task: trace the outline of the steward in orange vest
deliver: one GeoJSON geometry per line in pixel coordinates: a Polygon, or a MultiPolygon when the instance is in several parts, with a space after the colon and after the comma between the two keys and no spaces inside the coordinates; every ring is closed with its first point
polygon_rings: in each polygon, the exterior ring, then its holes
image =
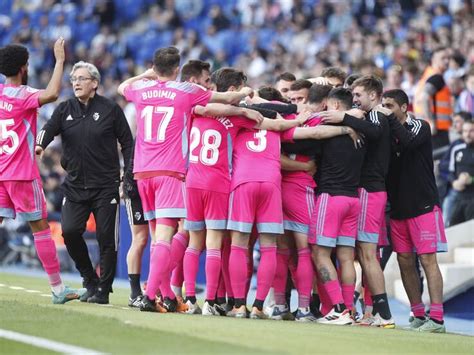
{"type": "Polygon", "coordinates": [[[433,138],[433,142],[434,148],[449,144],[449,137],[448,132],[451,126],[453,110],[453,102],[451,93],[444,80],[443,73],[448,69],[449,61],[449,54],[447,48],[439,48],[434,51],[431,58],[431,64],[424,72],[416,87],[413,106],[415,115],[430,122],[433,138]]]}

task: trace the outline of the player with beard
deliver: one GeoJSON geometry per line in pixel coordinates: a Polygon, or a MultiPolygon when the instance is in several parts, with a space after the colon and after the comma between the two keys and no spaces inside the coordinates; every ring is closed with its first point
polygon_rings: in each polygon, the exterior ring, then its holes
{"type": "Polygon", "coordinates": [[[65,56],[64,49],[64,38],[59,38],[54,45],[54,54],[56,62],[50,82],[45,90],[38,90],[27,86],[28,78],[28,64],[29,54],[27,49],[20,45],[8,45],[0,49],[0,73],[6,76],[6,82],[0,86],[0,167],[0,223],[6,218],[13,218],[18,217],[27,221],[33,233],[35,248],[42,265],[47,274],[52,293],[52,303],[61,304],[80,297],[86,292],[85,288],[77,290],[64,285],[60,276],[60,266],[56,251],[55,244],[51,237],[51,232],[47,219],[47,208],[40,175],[35,159],[34,141],[36,136],[37,122],[37,109],[44,104],[56,101],[59,96],[65,56]]]}

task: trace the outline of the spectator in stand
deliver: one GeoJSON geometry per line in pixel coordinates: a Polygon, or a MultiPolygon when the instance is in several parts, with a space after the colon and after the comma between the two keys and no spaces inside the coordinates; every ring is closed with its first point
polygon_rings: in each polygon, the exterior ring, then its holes
{"type": "Polygon", "coordinates": [[[215,30],[218,31],[224,30],[229,28],[231,23],[230,22],[230,21],[225,14],[224,14],[221,6],[216,4],[211,7],[209,14],[209,16],[212,21],[212,26],[214,26],[215,30]]]}
{"type": "Polygon", "coordinates": [[[411,112],[413,111],[413,105],[412,105],[414,98],[416,86],[418,80],[418,76],[419,70],[417,65],[413,62],[408,64],[404,67],[404,77],[400,87],[407,95],[409,98],[409,102],[408,111],[411,112]]]}
{"type": "Polygon", "coordinates": [[[396,64],[397,65],[392,65],[388,70],[386,74],[386,82],[384,86],[384,91],[395,89],[400,89],[402,84],[403,78],[403,69],[400,65],[396,64]]]}
{"type": "Polygon", "coordinates": [[[448,68],[449,62],[449,50],[445,47],[439,47],[434,50],[431,55],[431,65],[427,67],[417,85],[415,95],[414,110],[417,117],[427,120],[430,124],[433,141],[433,149],[439,148],[449,144],[449,130],[451,126],[452,114],[453,113],[451,93],[444,80],[443,75],[448,68]]]}
{"type": "Polygon", "coordinates": [[[474,124],[472,121],[468,121],[463,124],[462,136],[464,143],[460,146],[461,148],[452,155],[453,161],[450,163],[454,164],[454,173],[452,183],[453,189],[457,191],[457,194],[454,203],[453,211],[451,216],[450,225],[455,225],[469,220],[474,219],[474,124]]]}
{"type": "Polygon", "coordinates": [[[446,226],[450,226],[451,217],[457,193],[457,191],[451,187],[450,172],[454,172],[454,156],[464,143],[462,137],[463,123],[471,121],[472,116],[467,112],[458,112],[453,117],[453,124],[452,129],[458,138],[453,139],[448,150],[444,155],[439,164],[438,188],[440,193],[440,199],[442,204],[443,216],[446,226]]]}
{"type": "Polygon", "coordinates": [[[464,111],[468,112],[472,115],[474,115],[474,66],[470,68],[470,69],[466,76],[465,81],[465,88],[460,94],[457,103],[457,110],[464,111]]]}

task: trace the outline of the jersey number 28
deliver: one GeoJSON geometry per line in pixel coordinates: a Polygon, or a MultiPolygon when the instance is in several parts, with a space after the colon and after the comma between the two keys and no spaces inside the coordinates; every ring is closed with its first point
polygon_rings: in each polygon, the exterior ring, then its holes
{"type": "Polygon", "coordinates": [[[219,156],[219,148],[222,141],[222,136],[218,131],[211,129],[205,130],[201,136],[200,130],[196,127],[192,127],[190,135],[191,140],[190,145],[190,162],[195,163],[199,160],[205,165],[211,166],[216,164],[218,160],[219,156]],[[195,154],[194,150],[198,147],[202,140],[202,145],[200,150],[198,154],[195,154]]]}

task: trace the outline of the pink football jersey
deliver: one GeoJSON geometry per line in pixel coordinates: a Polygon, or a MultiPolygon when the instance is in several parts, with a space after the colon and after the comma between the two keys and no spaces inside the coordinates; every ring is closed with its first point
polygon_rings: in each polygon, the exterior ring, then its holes
{"type": "Polygon", "coordinates": [[[242,129],[250,129],[255,126],[255,122],[243,117],[225,117],[215,118],[195,117],[193,121],[190,137],[190,145],[189,168],[186,177],[186,186],[188,187],[226,193],[230,193],[230,183],[231,179],[233,143],[238,133],[242,129]]]}
{"type": "Polygon", "coordinates": [[[193,107],[197,105],[205,106],[209,102],[212,92],[192,83],[171,81],[164,82],[152,80],[139,80],[126,87],[125,92],[126,99],[135,104],[137,113],[137,130],[134,163],[134,173],[157,171],[170,171],[184,174],[187,168],[189,148],[188,144],[189,132],[191,125],[191,112],[193,107]]]}
{"type": "MultiPolygon", "coordinates": [[[[295,183],[304,186],[308,186],[314,188],[317,186],[314,180],[310,175],[303,171],[290,171],[282,170],[282,181],[295,183]]],[[[303,126],[304,127],[315,127],[321,123],[321,119],[318,115],[307,120],[303,126]]],[[[288,158],[301,162],[308,162],[312,158],[307,156],[298,154],[290,154],[288,158]]],[[[297,116],[288,116],[284,119],[293,119],[297,116]]]]}
{"type": "Polygon", "coordinates": [[[19,86],[15,86],[0,84],[0,181],[13,180],[32,180],[39,177],[39,172],[35,158],[35,144],[37,128],[37,110],[40,106],[39,99],[40,91],[25,85],[19,86]]]}
{"type": "Polygon", "coordinates": [[[234,169],[231,184],[231,191],[243,183],[255,181],[256,182],[271,182],[281,189],[280,156],[281,140],[290,142],[293,138],[294,128],[282,132],[278,132],[263,130],[246,130],[239,133],[235,141],[233,158],[234,162],[234,169]]]}

